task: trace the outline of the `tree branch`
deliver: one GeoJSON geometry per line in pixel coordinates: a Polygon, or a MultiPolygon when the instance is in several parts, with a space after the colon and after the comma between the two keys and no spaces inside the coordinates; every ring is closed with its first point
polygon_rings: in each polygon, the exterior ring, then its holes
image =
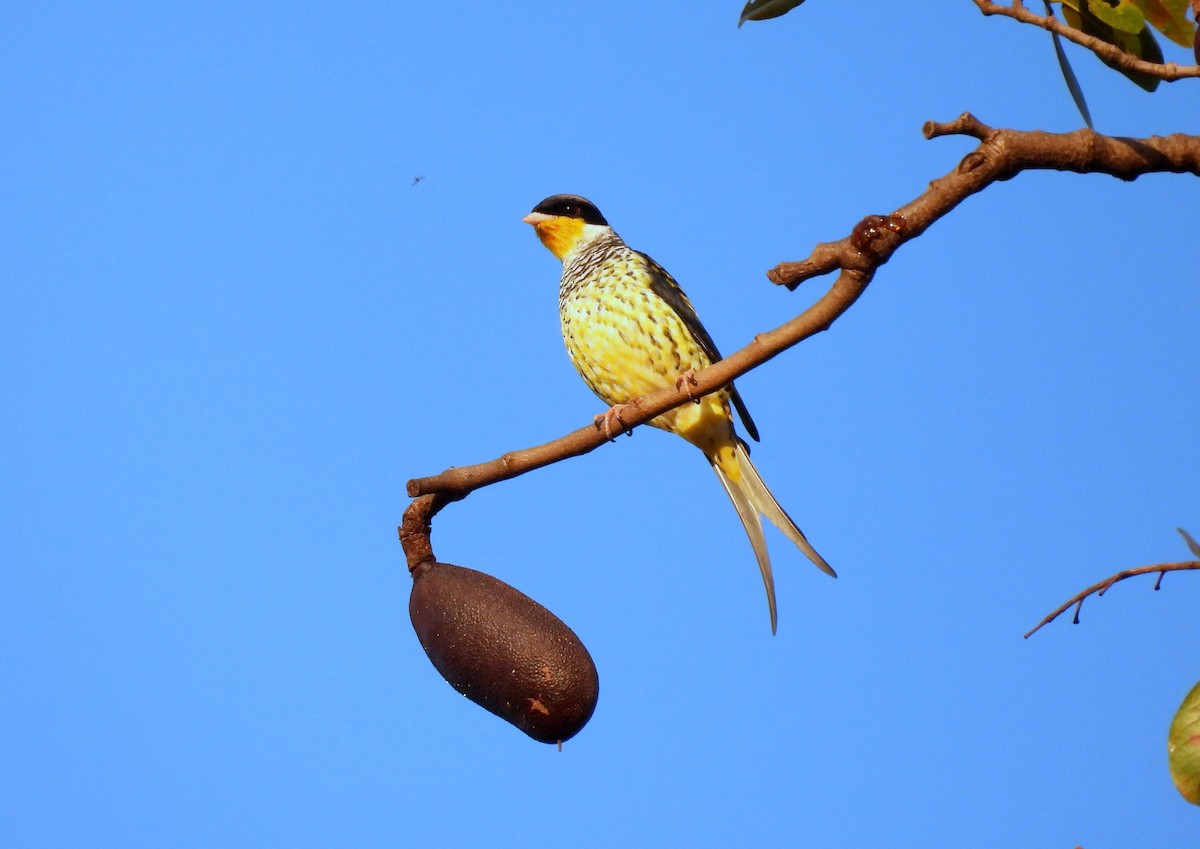
{"type": "Polygon", "coordinates": [[[1124,70],[1146,74],[1167,82],[1188,78],[1200,77],[1200,65],[1186,66],[1170,63],[1162,64],[1148,61],[1129,54],[1115,45],[1075,29],[1056,17],[1038,15],[1023,6],[1022,0],[1013,0],[1012,5],[1008,6],[986,0],[972,0],[985,16],[1000,15],[1012,18],[1020,22],[1037,26],[1091,50],[1100,57],[1124,70]]]}
{"type": "Polygon", "coordinates": [[[1073,623],[1079,625],[1079,614],[1083,601],[1090,595],[1102,596],[1111,586],[1118,582],[1137,575],[1159,573],[1159,577],[1154,586],[1155,591],[1159,590],[1164,574],[1171,571],[1200,570],[1200,561],[1186,561],[1146,566],[1124,570],[1080,592],[1048,615],[1036,626],[1024,635],[1025,640],[1051,622],[1073,605],[1076,607],[1073,623]]]}
{"type": "MultiPolygon", "coordinates": [[[[696,374],[696,383],[684,388],[670,387],[633,399],[622,415],[629,430],[689,400],[724,388],[737,378],[807,338],[829,328],[863,293],[877,271],[903,243],[917,237],[969,196],[997,181],[1008,180],[1023,170],[1046,169],[1087,173],[1105,173],[1127,181],[1151,172],[1200,173],[1200,137],[1180,134],[1140,139],[1106,137],[1086,129],[1063,134],[990,128],[968,113],[949,123],[927,122],[922,129],[927,140],[946,135],[968,135],[981,141],[950,173],[933,181],[926,192],[887,216],[866,216],[845,239],[819,244],[807,259],[780,264],[767,273],[770,280],[793,290],[805,280],[837,270],[839,274],[829,291],[808,309],[776,329],[757,335],[747,346],[696,374]]],[[[591,424],[546,444],[507,453],[485,463],[451,468],[436,475],[408,480],[406,493],[416,500],[406,512],[401,534],[410,567],[434,556],[427,537],[431,519],[446,503],[466,497],[470,492],[567,458],[587,453],[602,445],[606,436],[591,424]]]]}
{"type": "MultiPolygon", "coordinates": [[[[1007,180],[1026,170],[1055,170],[1079,173],[1103,173],[1128,181],[1144,174],[1159,172],[1189,173],[1200,176],[1200,137],[1179,134],[1141,139],[1105,136],[1085,128],[1064,134],[990,128],[968,112],[951,122],[927,122],[922,130],[927,140],[949,135],[968,135],[982,143],[964,158],[954,171],[931,182],[928,191],[895,211],[890,218],[904,220],[903,236],[895,246],[918,236],[965,199],[997,181],[1007,180]]],[[[780,263],[768,273],[769,279],[793,289],[805,280],[836,268],[848,258],[851,238],[819,245],[805,261],[780,263]]]]}

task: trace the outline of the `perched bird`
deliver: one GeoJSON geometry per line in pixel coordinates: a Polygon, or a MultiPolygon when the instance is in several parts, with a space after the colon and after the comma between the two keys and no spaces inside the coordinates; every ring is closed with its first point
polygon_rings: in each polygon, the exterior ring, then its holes
{"type": "MultiPolygon", "coordinates": [[[[590,200],[562,193],[543,200],[522,220],[532,225],[542,243],[563,263],[558,299],[562,333],[570,359],[589,387],[612,409],[596,421],[608,428],[620,420],[621,406],[640,395],[695,379],[693,372],[722,359],[686,295],[669,273],[650,257],[627,246],[590,200]]],[[[734,505],[754,549],[767,594],[772,632],[776,631],[777,615],[773,576],[760,517],[765,516],[802,550],[813,563],[830,575],[837,576],[771,494],[751,462],[746,444],[735,432],[730,406],[735,407],[751,438],[758,440],[758,432],[735,386],[730,386],[660,415],[649,423],[685,438],[704,453],[734,505]]]]}

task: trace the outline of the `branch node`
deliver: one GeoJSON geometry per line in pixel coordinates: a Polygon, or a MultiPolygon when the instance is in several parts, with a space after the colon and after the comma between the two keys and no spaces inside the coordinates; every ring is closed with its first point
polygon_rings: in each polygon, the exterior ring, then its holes
{"type": "Polygon", "coordinates": [[[970,173],[986,165],[989,158],[982,151],[977,150],[969,153],[962,159],[957,169],[958,172],[964,174],[970,173]]]}
{"type": "Polygon", "coordinates": [[[894,213],[889,215],[868,215],[855,226],[850,237],[851,246],[857,251],[870,257],[873,261],[871,265],[877,266],[894,251],[901,240],[895,237],[904,235],[908,221],[902,215],[894,213]]]}

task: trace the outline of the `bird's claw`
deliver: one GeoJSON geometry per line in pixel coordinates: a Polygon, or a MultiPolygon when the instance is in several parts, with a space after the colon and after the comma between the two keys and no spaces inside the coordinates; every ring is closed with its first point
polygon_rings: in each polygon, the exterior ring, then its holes
{"type": "Polygon", "coordinates": [[[613,430],[613,422],[618,423],[617,433],[624,431],[627,436],[631,436],[632,432],[621,415],[629,405],[617,404],[602,414],[597,415],[594,420],[595,427],[599,430],[603,429],[607,441],[614,441],[613,430]]]}
{"type": "Polygon", "coordinates": [[[676,390],[685,389],[690,400],[696,404],[700,404],[700,398],[696,397],[690,388],[698,384],[696,376],[696,372],[694,368],[689,368],[677,377],[675,383],[676,390]]]}

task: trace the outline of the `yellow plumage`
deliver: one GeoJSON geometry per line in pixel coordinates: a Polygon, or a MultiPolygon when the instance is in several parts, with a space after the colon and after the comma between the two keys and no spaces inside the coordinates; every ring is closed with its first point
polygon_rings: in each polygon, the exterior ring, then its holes
{"type": "MultiPolygon", "coordinates": [[[[671,276],[649,257],[628,247],[589,201],[574,195],[556,195],[543,201],[524,220],[533,225],[541,241],[564,263],[558,299],[563,338],[572,362],[589,387],[608,405],[620,406],[638,396],[672,385],[689,370],[701,370],[721,357],[690,302],[671,276]]],[[[777,625],[773,578],[759,514],[778,526],[813,562],[829,574],[833,572],[774,499],[750,461],[748,450],[734,430],[730,404],[736,407],[750,435],[757,440],[757,431],[733,385],[658,416],[650,424],[683,437],[703,451],[733,502],[755,550],[768,598],[773,633],[777,625]]]]}

